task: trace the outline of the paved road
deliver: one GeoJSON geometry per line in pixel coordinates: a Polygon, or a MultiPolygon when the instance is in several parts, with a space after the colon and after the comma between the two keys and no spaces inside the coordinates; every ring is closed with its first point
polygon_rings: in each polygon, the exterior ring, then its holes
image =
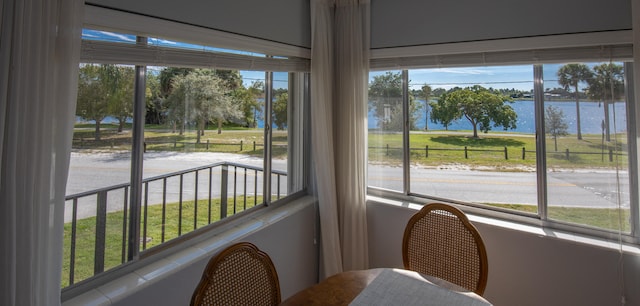
{"type": "MultiPolygon", "coordinates": [[[[412,167],[411,172],[411,192],[425,194],[444,198],[483,203],[510,203],[537,204],[536,175],[532,172],[497,172],[447,168],[443,169],[412,167]]],[[[550,172],[548,176],[549,194],[549,202],[551,206],[593,207],[617,207],[616,172],[611,172],[582,170],[550,172]]],[[[72,153],[67,188],[68,195],[126,183],[130,180],[130,153],[109,153],[72,153]]],[[[262,168],[262,159],[242,155],[223,153],[196,153],[154,152],[145,154],[143,176],[147,178],[224,161],[255,166],[262,168]]],[[[402,171],[400,167],[378,166],[369,166],[369,185],[402,191],[402,171]]],[[[198,199],[208,197],[208,185],[219,186],[220,168],[212,172],[212,183],[208,179],[208,172],[200,175],[198,181],[198,199]]],[[[193,175],[185,175],[183,182],[183,199],[190,200],[194,199],[196,183],[193,175]]],[[[125,196],[123,192],[110,192],[108,202],[108,211],[121,211],[125,196]]],[[[79,216],[88,216],[95,215],[95,197],[79,200],[79,216]]],[[[261,194],[262,179],[249,172],[247,176],[247,192],[261,194]],[[258,191],[254,190],[254,186],[258,186],[258,191]]],[[[168,181],[167,202],[177,202],[179,198],[179,178],[168,181]]],[[[149,187],[149,203],[162,203],[162,185],[159,181],[149,187]]],[[[238,171],[236,192],[242,195],[244,183],[244,171],[238,171]]],[[[620,178],[621,192],[628,195],[628,179],[625,175],[620,178]]],[[[286,160],[274,160],[273,169],[286,171],[286,160]]],[[[67,203],[64,220],[71,220],[71,203],[67,203]]],[[[286,193],[286,179],[280,183],[282,194],[286,193]]],[[[221,194],[219,188],[213,188],[213,196],[221,194]]],[[[234,186],[230,182],[228,190],[230,195],[234,191],[234,186]]],[[[629,206],[628,200],[623,206],[629,206]]]]}

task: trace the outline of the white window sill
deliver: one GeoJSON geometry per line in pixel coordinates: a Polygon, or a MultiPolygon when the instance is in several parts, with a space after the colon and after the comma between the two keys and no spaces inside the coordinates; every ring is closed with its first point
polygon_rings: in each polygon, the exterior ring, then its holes
{"type": "MultiPolygon", "coordinates": [[[[596,237],[591,237],[580,234],[548,228],[489,217],[481,216],[467,212],[466,214],[471,222],[497,227],[506,230],[511,230],[538,236],[563,240],[569,242],[582,244],[614,250],[621,250],[626,253],[640,255],[640,246],[621,243],[619,242],[596,237]]],[[[423,204],[415,203],[404,201],[369,195],[367,201],[415,210],[416,212],[422,208],[423,204]]]]}
{"type": "Polygon", "coordinates": [[[263,229],[313,204],[315,200],[308,195],[288,203],[269,206],[220,226],[203,235],[194,239],[199,241],[187,247],[177,246],[155,255],[151,258],[130,264],[130,272],[102,284],[97,284],[93,288],[79,294],[63,302],[63,306],[110,305],[138,292],[142,289],[178,271],[203,260],[207,260],[215,253],[231,243],[263,229]]]}

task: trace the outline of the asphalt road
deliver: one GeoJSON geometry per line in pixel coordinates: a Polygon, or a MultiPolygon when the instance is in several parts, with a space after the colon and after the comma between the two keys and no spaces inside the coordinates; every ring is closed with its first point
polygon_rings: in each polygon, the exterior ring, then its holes
{"type": "MultiPolygon", "coordinates": [[[[429,168],[411,167],[411,192],[464,201],[483,203],[508,203],[537,204],[536,175],[532,172],[504,172],[478,171],[456,168],[429,168]]],[[[616,195],[618,191],[615,182],[620,181],[621,191],[627,200],[621,205],[628,208],[628,176],[610,171],[597,171],[585,169],[578,171],[557,171],[548,173],[548,202],[550,206],[593,207],[606,207],[613,208],[618,206],[616,195]]],[[[79,153],[74,152],[71,156],[69,176],[67,186],[67,195],[128,183],[130,179],[130,153],[79,153]]],[[[147,178],[224,161],[255,166],[262,168],[262,159],[227,153],[199,153],[154,152],[145,154],[143,164],[143,177],[147,178]]],[[[370,165],[368,169],[369,185],[402,191],[402,169],[397,167],[370,165]]],[[[208,172],[200,173],[197,185],[199,199],[207,198],[210,191],[216,198],[221,194],[219,187],[209,190],[208,186],[219,186],[221,171],[217,168],[212,171],[210,182],[208,172]]],[[[79,199],[78,214],[79,218],[95,215],[95,196],[79,199]]],[[[183,176],[183,200],[193,200],[196,196],[196,183],[194,174],[183,176]]],[[[261,174],[257,177],[249,170],[246,176],[247,195],[261,194],[262,185],[261,174]]],[[[124,192],[109,192],[107,211],[122,210],[125,197],[124,192]]],[[[170,203],[179,201],[179,177],[168,180],[166,201],[170,203]]],[[[149,185],[148,203],[162,203],[162,180],[149,185]]],[[[236,179],[237,183],[229,182],[228,193],[244,194],[245,178],[244,170],[239,170],[236,179]]],[[[286,160],[273,160],[273,169],[286,171],[286,160]]],[[[65,213],[65,220],[71,220],[71,203],[68,201],[65,213]]],[[[286,195],[286,178],[280,182],[280,192],[286,195]]],[[[278,190],[274,182],[272,190],[278,190]]],[[[233,178],[233,168],[229,170],[233,178]]]]}

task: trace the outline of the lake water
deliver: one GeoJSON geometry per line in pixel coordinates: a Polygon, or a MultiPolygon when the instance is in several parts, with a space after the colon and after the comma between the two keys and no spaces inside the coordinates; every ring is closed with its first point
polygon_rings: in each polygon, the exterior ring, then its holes
{"type": "MultiPolygon", "coordinates": [[[[600,104],[596,102],[592,102],[580,101],[581,117],[581,126],[583,134],[602,134],[601,123],[604,118],[604,104],[600,104]]],[[[531,100],[518,100],[511,104],[517,114],[517,128],[509,131],[513,132],[530,133],[534,133],[535,129],[534,110],[534,102],[531,100]]],[[[552,105],[562,110],[569,133],[576,134],[576,119],[575,102],[565,101],[546,101],[544,107],[552,105]]],[[[615,102],[615,111],[614,107],[610,105],[610,119],[612,124],[614,123],[614,113],[615,115],[615,130],[618,132],[626,132],[626,106],[624,102],[615,102]]],[[[472,130],[472,126],[467,119],[463,118],[453,122],[447,129],[451,131],[460,130],[472,130]]],[[[377,129],[377,119],[373,112],[369,112],[368,119],[368,129],[377,129]]],[[[418,115],[418,120],[416,124],[417,129],[424,130],[425,124],[425,112],[421,110],[418,115]]],[[[443,125],[434,123],[429,120],[428,125],[429,130],[445,130],[443,125]]],[[[107,117],[101,123],[117,123],[116,118],[107,117]]],[[[264,128],[264,120],[258,120],[258,128],[264,128]]],[[[492,128],[492,131],[503,131],[502,127],[492,128]]],[[[416,100],[419,104],[424,105],[424,100],[416,100]]],[[[82,122],[82,118],[77,117],[77,122],[82,122]]],[[[273,128],[277,128],[274,123],[273,128]]],[[[132,122],[129,118],[128,123],[132,122]]]]}
{"type": "MultiPolygon", "coordinates": [[[[602,134],[601,122],[604,118],[604,104],[600,104],[596,102],[590,102],[580,101],[581,128],[583,134],[602,134]]],[[[535,133],[534,104],[533,100],[518,100],[511,104],[517,114],[517,128],[509,131],[513,132],[530,133],[535,133]]],[[[559,108],[563,112],[565,120],[568,126],[568,132],[575,134],[577,129],[576,126],[576,113],[575,102],[563,101],[545,101],[545,107],[551,105],[559,108]]],[[[626,111],[624,102],[617,102],[615,105],[615,129],[619,132],[626,132],[626,111]]],[[[472,130],[472,126],[467,119],[463,118],[450,124],[448,130],[472,130]]],[[[425,114],[423,110],[419,112],[416,124],[417,129],[424,130],[425,124],[425,114]]],[[[369,129],[377,129],[377,120],[373,112],[370,112],[368,118],[368,125],[369,129]]],[[[434,123],[429,120],[428,125],[429,130],[445,130],[443,125],[434,123]]],[[[609,105],[610,109],[609,113],[613,131],[614,107],[609,105]]],[[[492,128],[492,131],[503,131],[502,127],[492,128]]],[[[418,103],[424,105],[424,100],[417,100],[418,103]]]]}

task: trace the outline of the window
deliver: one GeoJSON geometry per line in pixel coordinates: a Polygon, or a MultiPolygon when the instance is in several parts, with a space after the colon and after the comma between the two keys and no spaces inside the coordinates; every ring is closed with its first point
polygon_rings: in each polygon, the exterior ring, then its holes
{"type": "MultiPolygon", "coordinates": [[[[509,214],[519,215],[518,220],[528,219],[535,223],[539,219],[550,225],[607,237],[612,233],[621,232],[629,238],[636,222],[630,217],[637,208],[637,197],[628,187],[636,178],[631,166],[637,164],[629,159],[634,155],[635,125],[630,125],[629,114],[633,113],[625,83],[625,62],[576,60],[540,65],[526,64],[489,66],[459,65],[448,67],[371,72],[369,82],[369,191],[384,195],[402,195],[438,201],[446,201],[484,208],[488,214],[510,218],[509,214]],[[407,109],[404,117],[396,118],[403,108],[407,109]]],[[[416,67],[420,60],[413,60],[416,67]]]]}
{"type": "Polygon", "coordinates": [[[241,70],[255,60],[260,67],[280,70],[284,67],[297,67],[301,61],[293,59],[294,64],[287,66],[288,58],[274,58],[233,51],[222,57],[220,49],[155,38],[149,39],[127,34],[86,29],[83,33],[83,62],[80,67],[77,113],[68,182],[62,284],[66,288],[121,265],[141,258],[188,238],[217,221],[254,208],[274,203],[304,189],[304,146],[292,140],[300,138],[305,124],[299,116],[305,104],[305,78],[298,68],[289,71],[241,70]],[[153,52],[175,54],[163,64],[153,52]],[[226,68],[210,68],[213,53],[219,65],[226,68]],[[153,66],[146,61],[155,55],[153,66]]]}

